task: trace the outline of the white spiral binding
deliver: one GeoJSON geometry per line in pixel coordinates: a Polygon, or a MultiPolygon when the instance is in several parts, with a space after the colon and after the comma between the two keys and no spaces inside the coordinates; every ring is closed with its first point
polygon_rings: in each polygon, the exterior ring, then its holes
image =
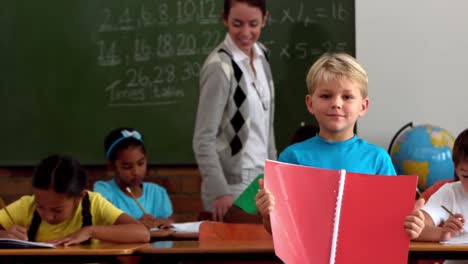
{"type": "Polygon", "coordinates": [[[340,170],[340,178],[338,190],[337,199],[335,210],[335,211],[332,240],[330,256],[330,264],[334,264],[335,263],[336,251],[338,240],[339,225],[341,212],[342,201],[343,195],[346,176],[346,171],[344,170],[340,170]]]}

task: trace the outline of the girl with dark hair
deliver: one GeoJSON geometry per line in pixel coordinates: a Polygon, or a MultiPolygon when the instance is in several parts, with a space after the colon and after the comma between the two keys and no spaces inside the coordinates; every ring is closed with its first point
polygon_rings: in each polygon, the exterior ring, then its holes
{"type": "Polygon", "coordinates": [[[139,242],[148,242],[150,237],[147,229],[136,220],[116,208],[99,194],[86,190],[86,173],[76,159],[66,156],[52,155],[43,160],[36,169],[32,181],[32,196],[24,196],[7,207],[8,214],[4,209],[0,210],[0,237],[51,243],[57,245],[70,245],[83,242],[92,238],[114,242],[130,243],[139,242]]]}
{"type": "Polygon", "coordinates": [[[116,206],[131,216],[137,219],[148,228],[158,227],[161,228],[168,228],[173,221],[170,218],[173,213],[171,201],[165,189],[157,184],[143,181],[147,173],[147,154],[142,135],[137,131],[131,128],[118,128],[111,131],[106,137],[104,141],[104,148],[109,167],[115,174],[114,179],[107,181],[99,181],[95,183],[94,190],[102,195],[116,206]]]}

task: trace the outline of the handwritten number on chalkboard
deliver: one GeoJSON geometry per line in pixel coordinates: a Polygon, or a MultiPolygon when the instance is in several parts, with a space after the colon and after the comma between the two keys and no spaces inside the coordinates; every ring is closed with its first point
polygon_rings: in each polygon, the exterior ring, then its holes
{"type": "Polygon", "coordinates": [[[135,29],[135,27],[133,24],[133,19],[131,19],[131,16],[129,8],[125,8],[124,12],[123,13],[120,17],[119,19],[120,29],[123,31],[130,31],[135,29]]]}
{"type": "Polygon", "coordinates": [[[167,21],[166,22],[169,20],[168,9],[168,5],[164,3],[159,6],[159,18],[161,22],[167,21]]]}
{"type": "Polygon", "coordinates": [[[155,24],[155,18],[154,18],[152,13],[143,5],[142,4],[140,11],[140,15],[142,22],[143,26],[151,26],[155,24]]]}
{"type": "Polygon", "coordinates": [[[211,52],[211,51],[220,41],[221,36],[220,32],[216,31],[204,31],[203,33],[202,31],[203,38],[205,41],[202,47],[202,53],[205,54],[211,52]]]}
{"type": "Polygon", "coordinates": [[[106,41],[102,40],[100,41],[99,42],[99,49],[98,64],[102,66],[114,66],[118,65],[122,62],[121,61],[120,57],[116,54],[116,41],[112,41],[110,45],[106,46],[105,42],[106,41]]]}
{"type": "Polygon", "coordinates": [[[136,38],[134,44],[135,42],[134,53],[134,58],[135,62],[138,62],[149,61],[151,57],[151,46],[148,45],[146,39],[144,38],[140,38],[142,39],[136,38]]]}
{"type": "Polygon", "coordinates": [[[173,52],[172,41],[172,35],[170,34],[162,34],[158,36],[158,42],[157,55],[161,57],[167,57],[171,56],[173,52]]]}
{"type": "Polygon", "coordinates": [[[104,15],[103,14],[104,19],[103,23],[99,26],[99,31],[103,32],[108,31],[109,31],[112,29],[111,22],[111,18],[112,14],[110,9],[109,8],[105,8],[103,11],[104,15]]]}
{"type": "Polygon", "coordinates": [[[166,67],[167,77],[167,82],[171,83],[175,81],[175,69],[174,65],[171,64],[166,67]]]}
{"type": "Polygon", "coordinates": [[[129,81],[126,86],[129,87],[136,87],[138,86],[137,81],[137,71],[134,69],[128,69],[126,72],[127,77],[129,75],[131,76],[129,80],[129,81]]]}
{"type": "Polygon", "coordinates": [[[338,3],[334,2],[332,4],[332,16],[333,18],[341,21],[345,21],[349,17],[349,13],[344,7],[342,3],[336,4],[338,3]]]}
{"type": "Polygon", "coordinates": [[[196,62],[184,62],[183,65],[183,73],[181,77],[181,80],[184,81],[188,80],[192,78],[198,78],[200,70],[200,63],[196,62]]]}
{"type": "Polygon", "coordinates": [[[196,53],[196,39],[194,35],[190,34],[186,35],[182,33],[178,33],[180,34],[177,34],[177,43],[178,41],[177,54],[178,56],[195,55],[196,53]]]}

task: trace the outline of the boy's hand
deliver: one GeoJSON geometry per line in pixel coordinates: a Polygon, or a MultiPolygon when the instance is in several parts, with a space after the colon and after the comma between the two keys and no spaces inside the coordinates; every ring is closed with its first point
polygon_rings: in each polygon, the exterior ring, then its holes
{"type": "Polygon", "coordinates": [[[0,230],[0,237],[5,238],[15,239],[24,240],[28,240],[26,228],[16,225],[12,225],[6,230],[0,230]]]}
{"type": "Polygon", "coordinates": [[[86,241],[91,238],[92,238],[92,226],[87,226],[82,228],[76,232],[66,237],[59,239],[52,240],[47,242],[56,246],[63,245],[63,246],[67,246],[81,243],[82,242],[86,241]]]}
{"type": "Polygon", "coordinates": [[[447,221],[445,221],[442,227],[442,232],[441,241],[444,241],[449,240],[453,237],[461,235],[464,231],[464,225],[465,219],[464,221],[464,216],[460,214],[454,214],[454,215],[450,217],[447,221]]]}
{"type": "Polygon", "coordinates": [[[258,210],[263,217],[264,217],[268,216],[271,211],[273,210],[275,203],[275,199],[273,195],[270,191],[264,188],[264,183],[263,179],[259,179],[259,186],[260,188],[258,192],[255,197],[255,203],[258,210]]]}
{"type": "Polygon", "coordinates": [[[425,202],[425,200],[423,199],[419,199],[415,202],[415,206],[414,209],[411,213],[411,214],[407,216],[404,223],[405,231],[407,232],[411,239],[416,239],[414,238],[420,237],[419,236],[424,228],[425,224],[424,223],[425,218],[423,212],[419,209],[421,209],[425,202]]]}
{"type": "Polygon", "coordinates": [[[214,221],[222,221],[222,220],[224,216],[232,205],[234,201],[232,195],[225,195],[219,197],[213,202],[213,206],[212,219],[214,221]]]}

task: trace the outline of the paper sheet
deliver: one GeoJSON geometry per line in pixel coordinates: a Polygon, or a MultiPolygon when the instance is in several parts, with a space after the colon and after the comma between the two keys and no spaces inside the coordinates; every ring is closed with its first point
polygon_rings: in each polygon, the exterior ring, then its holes
{"type": "MultiPolygon", "coordinates": [[[[199,229],[200,225],[203,221],[199,221],[195,222],[177,223],[172,224],[172,227],[169,229],[179,233],[199,233],[199,229]]],[[[157,231],[160,229],[156,227],[155,228],[151,228],[150,231],[157,231]]]]}
{"type": "Polygon", "coordinates": [[[38,242],[34,242],[21,240],[14,239],[0,238],[0,248],[55,248],[55,246],[51,244],[38,242]]]}
{"type": "Polygon", "coordinates": [[[455,237],[447,241],[440,241],[440,244],[448,244],[446,245],[453,244],[468,244],[468,233],[466,232],[465,231],[462,235],[455,237]]]}

